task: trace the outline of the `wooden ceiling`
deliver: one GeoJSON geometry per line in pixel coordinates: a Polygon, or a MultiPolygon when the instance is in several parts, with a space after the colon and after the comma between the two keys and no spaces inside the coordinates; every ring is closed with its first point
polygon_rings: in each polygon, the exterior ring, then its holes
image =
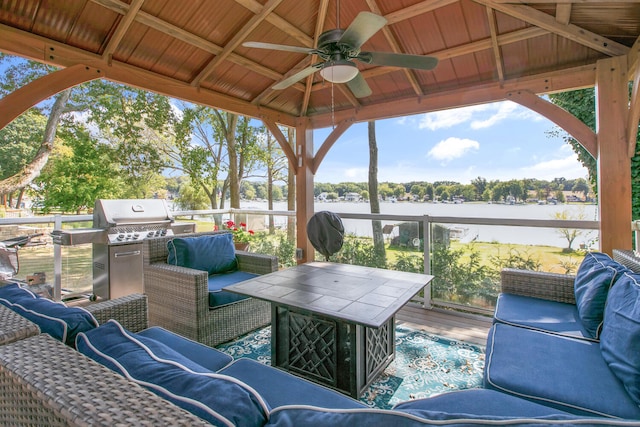
{"type": "Polygon", "coordinates": [[[106,78],[210,106],[293,126],[305,119],[311,128],[328,126],[340,121],[364,121],[505,99],[520,90],[539,94],[594,85],[596,60],[625,54],[636,59],[640,24],[640,1],[627,1],[447,0],[240,0],[4,0],[0,2],[0,51],[64,67],[81,64],[92,68],[106,78]],[[344,84],[331,84],[316,73],[283,90],[272,90],[274,84],[317,61],[314,55],[242,47],[246,40],[314,48],[321,32],[338,27],[338,10],[340,28],[345,28],[364,10],[386,17],[387,24],[362,46],[362,50],[437,56],[439,65],[428,71],[356,63],[373,94],[357,99],[344,84]]]}

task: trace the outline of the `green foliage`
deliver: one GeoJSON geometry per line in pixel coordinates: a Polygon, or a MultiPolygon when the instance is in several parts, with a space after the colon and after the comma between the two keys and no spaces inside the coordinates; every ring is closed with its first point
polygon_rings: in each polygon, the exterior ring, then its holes
{"type": "Polygon", "coordinates": [[[114,160],[113,151],[110,146],[99,143],[89,135],[88,131],[79,126],[64,126],[57,132],[60,142],[56,147],[41,175],[36,179],[35,184],[42,189],[39,193],[43,196],[44,204],[43,211],[48,212],[55,208],[65,212],[76,212],[93,206],[97,198],[118,198],[123,196],[124,184],[118,177],[118,164],[114,160]]]}
{"type": "Polygon", "coordinates": [[[296,247],[294,241],[290,241],[287,237],[286,232],[282,231],[277,231],[276,233],[270,234],[262,232],[257,232],[253,237],[249,249],[252,252],[273,255],[278,257],[279,267],[284,268],[295,266],[297,264],[295,258],[295,251],[296,247]]]}
{"type": "Polygon", "coordinates": [[[4,128],[0,130],[0,179],[5,179],[17,173],[26,165],[30,162],[37,152],[42,141],[47,118],[41,112],[36,109],[30,109],[15,119],[4,128]]]}
{"type": "MultiPolygon", "coordinates": [[[[382,268],[386,268],[386,262],[383,256],[382,256],[375,251],[372,239],[359,237],[349,234],[345,236],[343,247],[341,250],[330,257],[330,261],[346,264],[350,264],[382,268]]],[[[323,256],[316,252],[316,259],[323,260],[323,256]]]]}

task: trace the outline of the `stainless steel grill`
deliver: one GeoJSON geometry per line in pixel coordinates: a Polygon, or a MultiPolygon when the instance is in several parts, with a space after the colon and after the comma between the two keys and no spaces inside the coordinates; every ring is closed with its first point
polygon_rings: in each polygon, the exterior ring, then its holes
{"type": "Polygon", "coordinates": [[[75,245],[85,243],[93,243],[93,292],[92,299],[110,299],[134,293],[144,293],[142,241],[148,238],[195,232],[195,224],[175,222],[165,201],[158,199],[98,199],[95,203],[93,215],[93,229],[59,230],[53,233],[54,242],[63,245],[75,245]]]}

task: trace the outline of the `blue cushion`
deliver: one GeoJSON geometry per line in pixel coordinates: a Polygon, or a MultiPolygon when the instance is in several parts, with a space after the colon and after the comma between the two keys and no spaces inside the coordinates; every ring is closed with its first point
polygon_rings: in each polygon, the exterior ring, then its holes
{"type": "Polygon", "coordinates": [[[212,372],[218,371],[233,361],[233,358],[225,353],[192,340],[186,338],[160,327],[155,326],[139,332],[134,336],[150,338],[163,344],[185,357],[212,372]]]}
{"type": "Polygon", "coordinates": [[[4,295],[13,294],[10,298],[0,297],[0,303],[6,306],[39,326],[41,331],[69,345],[74,346],[76,335],[81,332],[90,330],[98,327],[98,322],[90,312],[80,307],[67,307],[63,302],[57,302],[37,296],[26,290],[15,289],[6,291],[4,295]]]}
{"type": "Polygon", "coordinates": [[[574,339],[513,326],[498,323],[492,326],[488,336],[484,375],[484,387],[504,392],[578,415],[604,416],[640,419],[640,409],[628,394],[622,384],[609,368],[602,356],[599,342],[574,339]]]}
{"type": "Polygon", "coordinates": [[[631,397],[636,403],[640,405],[640,275],[632,273],[625,273],[610,290],[604,316],[604,325],[601,338],[602,354],[610,368],[623,384],[631,397]]]}
{"type": "MultiPolygon", "coordinates": [[[[374,409],[340,409],[293,405],[277,408],[271,412],[270,419],[266,425],[274,427],[309,426],[351,427],[368,426],[385,427],[389,426],[398,427],[422,427],[426,425],[431,425],[455,427],[484,426],[490,425],[523,427],[528,426],[537,426],[545,424],[554,425],[560,424],[571,425],[571,420],[581,419],[567,414],[556,414],[530,418],[502,416],[490,416],[433,410],[410,409],[405,411],[393,411],[374,409]]],[[[582,425],[610,425],[610,420],[583,419],[582,425]]]]}
{"type": "Polygon", "coordinates": [[[22,287],[17,283],[12,283],[4,286],[0,287],[0,298],[6,299],[10,301],[16,302],[17,298],[25,298],[25,297],[34,299],[38,297],[32,292],[26,288],[22,287]]]}
{"type": "Polygon", "coordinates": [[[245,382],[258,392],[272,408],[287,405],[308,405],[335,408],[362,408],[367,407],[362,403],[335,391],[282,371],[247,358],[240,358],[227,367],[218,372],[230,376],[245,382]]]}
{"type": "Polygon", "coordinates": [[[598,338],[602,325],[605,304],[609,290],[619,273],[627,270],[624,266],[612,260],[607,254],[596,252],[589,252],[585,256],[577,272],[574,284],[575,296],[578,313],[585,329],[591,338],[598,338]]]}
{"type": "Polygon", "coordinates": [[[477,416],[531,417],[542,417],[552,415],[570,415],[563,411],[493,390],[485,389],[467,389],[454,391],[423,399],[411,400],[397,404],[393,409],[408,412],[418,410],[438,411],[461,414],[473,414],[477,416]]]}
{"type": "Polygon", "coordinates": [[[595,340],[584,327],[578,313],[577,306],[573,304],[564,303],[519,295],[501,293],[498,297],[493,321],[511,325],[558,334],[566,336],[584,339],[595,340]]]}
{"type": "Polygon", "coordinates": [[[209,307],[214,308],[240,301],[248,298],[249,297],[237,293],[224,291],[222,289],[227,286],[246,280],[256,277],[256,274],[240,271],[235,271],[231,272],[212,275],[208,277],[209,307]]]}
{"type": "Polygon", "coordinates": [[[86,355],[188,411],[216,425],[261,426],[267,421],[268,408],[260,396],[248,386],[233,378],[210,372],[161,343],[143,336],[136,336],[126,331],[116,321],[109,321],[101,327],[79,335],[77,341],[78,350],[86,355]]]}
{"type": "Polygon", "coordinates": [[[196,237],[178,238],[173,238],[167,242],[168,255],[167,264],[176,265],[206,271],[210,274],[222,273],[235,270],[237,266],[233,241],[233,236],[230,232],[221,234],[205,235],[196,237]]]}

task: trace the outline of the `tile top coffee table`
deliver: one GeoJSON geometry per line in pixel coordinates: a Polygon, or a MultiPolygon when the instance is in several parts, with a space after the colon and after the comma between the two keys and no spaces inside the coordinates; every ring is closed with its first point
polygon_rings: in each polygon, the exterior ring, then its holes
{"type": "Polygon", "coordinates": [[[282,270],[229,286],[225,290],[272,302],[272,365],[335,389],[355,398],[359,396],[395,357],[395,313],[432,280],[434,276],[428,275],[325,262],[313,262],[282,270]]]}

